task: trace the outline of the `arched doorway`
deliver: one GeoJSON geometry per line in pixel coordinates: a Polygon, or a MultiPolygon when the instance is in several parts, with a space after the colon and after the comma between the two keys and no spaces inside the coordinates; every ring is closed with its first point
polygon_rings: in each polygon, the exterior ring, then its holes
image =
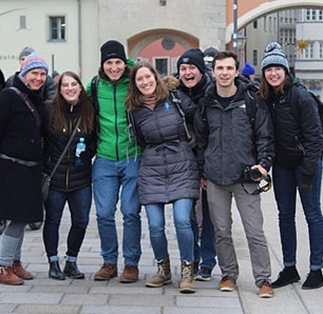
{"type": "Polygon", "coordinates": [[[128,39],[128,43],[129,57],[135,60],[145,59],[155,66],[161,76],[170,75],[174,72],[176,72],[176,63],[179,56],[188,49],[193,48],[199,48],[199,40],[194,36],[174,30],[168,29],[155,29],[157,30],[152,30],[138,34],[128,39]]]}

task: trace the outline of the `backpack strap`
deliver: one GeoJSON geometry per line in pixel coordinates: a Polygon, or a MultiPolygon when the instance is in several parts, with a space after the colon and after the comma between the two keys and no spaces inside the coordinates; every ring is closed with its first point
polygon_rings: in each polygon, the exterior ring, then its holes
{"type": "Polygon", "coordinates": [[[27,106],[28,108],[31,112],[35,120],[38,127],[40,127],[41,123],[40,115],[39,114],[37,110],[33,104],[30,100],[27,94],[21,91],[17,88],[13,86],[11,86],[10,89],[15,91],[16,93],[22,100],[27,106]]]}
{"type": "Polygon", "coordinates": [[[189,141],[193,138],[192,137],[188,129],[186,121],[185,114],[181,106],[181,101],[178,97],[177,92],[176,90],[172,90],[171,92],[170,90],[170,94],[172,98],[172,101],[175,105],[179,113],[182,118],[185,131],[188,142],[189,141]]]}
{"type": "Polygon", "coordinates": [[[91,94],[94,106],[95,112],[95,116],[97,128],[97,132],[100,132],[99,114],[99,107],[97,91],[98,89],[98,80],[99,80],[98,76],[94,76],[92,79],[91,84],[91,94]]]}

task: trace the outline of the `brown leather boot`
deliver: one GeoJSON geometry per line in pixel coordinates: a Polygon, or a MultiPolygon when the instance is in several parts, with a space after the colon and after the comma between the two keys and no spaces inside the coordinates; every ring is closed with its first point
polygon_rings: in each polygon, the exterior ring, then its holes
{"type": "Polygon", "coordinates": [[[16,276],[20,277],[22,279],[26,280],[30,280],[34,278],[33,274],[32,274],[24,269],[21,263],[21,261],[14,261],[13,267],[12,268],[16,276]]]}
{"type": "Polygon", "coordinates": [[[0,265],[0,283],[10,285],[22,285],[24,282],[24,280],[15,275],[12,268],[0,265]]]}
{"type": "Polygon", "coordinates": [[[160,287],[164,285],[168,284],[172,282],[171,277],[170,261],[168,257],[162,261],[158,263],[157,262],[158,268],[157,273],[151,278],[146,281],[146,286],[149,287],[160,287]]]}
{"type": "Polygon", "coordinates": [[[104,263],[101,268],[94,276],[94,280],[98,281],[109,280],[109,279],[117,276],[117,264],[104,263]]]}
{"type": "Polygon", "coordinates": [[[188,263],[185,261],[181,261],[181,273],[180,292],[183,293],[194,293],[196,292],[195,285],[194,277],[193,268],[194,261],[193,260],[188,263]]]}
{"type": "Polygon", "coordinates": [[[129,265],[125,265],[124,270],[121,276],[120,277],[120,282],[123,283],[132,283],[137,281],[138,279],[139,271],[137,266],[129,265]]]}

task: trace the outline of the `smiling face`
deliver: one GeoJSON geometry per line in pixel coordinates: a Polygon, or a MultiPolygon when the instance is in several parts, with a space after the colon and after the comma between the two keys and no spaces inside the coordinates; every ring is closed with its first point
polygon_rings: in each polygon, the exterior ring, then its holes
{"type": "Polygon", "coordinates": [[[31,90],[38,90],[45,84],[47,76],[47,73],[45,69],[40,68],[36,68],[31,70],[24,75],[24,77],[29,85],[31,90]]]}
{"type": "Polygon", "coordinates": [[[141,67],[137,72],[135,78],[135,82],[136,86],[141,93],[142,94],[146,96],[152,95],[155,92],[157,84],[156,81],[154,74],[146,67],[141,67]]]}
{"type": "Polygon", "coordinates": [[[105,74],[107,75],[111,82],[115,82],[117,81],[121,78],[125,71],[126,67],[126,63],[122,60],[118,58],[113,58],[106,60],[103,64],[103,69],[105,74]]]}
{"type": "Polygon", "coordinates": [[[180,65],[179,70],[179,74],[180,78],[184,85],[188,88],[192,88],[197,85],[200,81],[202,77],[202,75],[197,66],[196,66],[192,64],[186,64],[184,63],[180,65]]]}
{"type": "Polygon", "coordinates": [[[64,75],[61,80],[60,92],[62,96],[66,101],[68,103],[72,105],[74,105],[78,102],[81,91],[81,87],[77,81],[72,77],[68,75],[64,75]]]}
{"type": "Polygon", "coordinates": [[[265,78],[268,84],[275,88],[281,86],[279,85],[284,84],[286,77],[286,73],[284,67],[278,66],[269,66],[271,67],[267,67],[264,71],[265,78]]]}
{"type": "Polygon", "coordinates": [[[236,64],[235,60],[231,57],[230,57],[222,59],[216,60],[213,69],[212,68],[212,73],[216,81],[217,86],[223,88],[230,88],[234,86],[234,80],[238,75],[238,69],[236,68],[236,64]]]}

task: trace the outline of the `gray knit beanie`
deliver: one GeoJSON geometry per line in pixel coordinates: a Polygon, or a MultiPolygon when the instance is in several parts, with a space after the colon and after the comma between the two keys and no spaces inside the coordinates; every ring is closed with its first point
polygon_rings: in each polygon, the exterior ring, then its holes
{"type": "Polygon", "coordinates": [[[23,48],[19,55],[19,60],[23,57],[25,57],[29,55],[30,53],[34,51],[35,50],[31,47],[26,46],[26,47],[23,48]]]}
{"type": "Polygon", "coordinates": [[[279,43],[275,42],[272,42],[266,47],[262,61],[261,65],[261,69],[263,70],[269,66],[278,65],[283,66],[289,73],[289,66],[287,58],[279,43]]]}

